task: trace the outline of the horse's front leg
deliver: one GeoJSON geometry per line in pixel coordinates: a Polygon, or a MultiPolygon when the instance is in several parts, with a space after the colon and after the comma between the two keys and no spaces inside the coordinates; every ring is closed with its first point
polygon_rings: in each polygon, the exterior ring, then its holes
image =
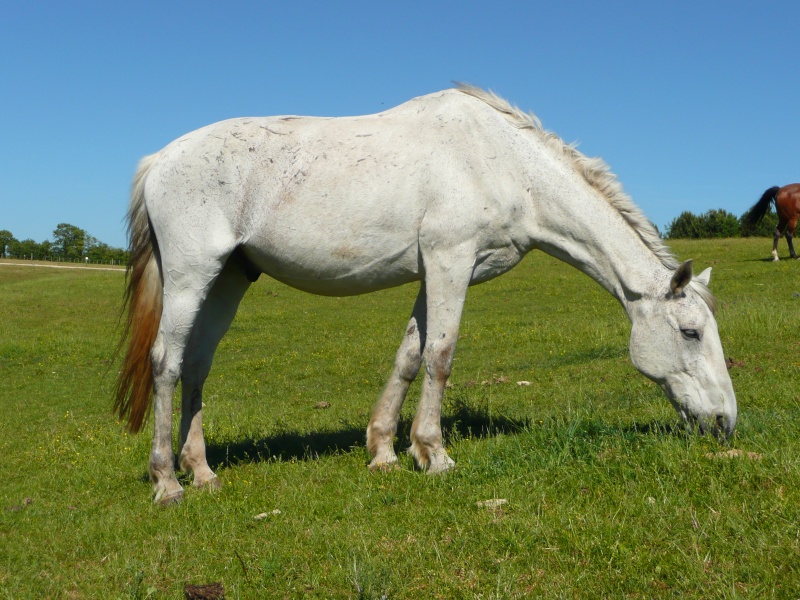
{"type": "Polygon", "coordinates": [[[455,464],[444,449],[441,427],[441,411],[444,391],[451,369],[465,297],[473,266],[472,261],[460,261],[448,256],[432,265],[426,262],[427,311],[427,332],[424,350],[425,372],[420,403],[412,425],[410,451],[418,467],[433,473],[444,472],[453,468],[455,464]]]}
{"type": "Polygon", "coordinates": [[[420,288],[403,340],[397,352],[393,371],[381,396],[374,406],[367,432],[367,446],[373,458],[369,466],[370,470],[386,470],[396,467],[397,459],[393,445],[401,409],[411,382],[417,377],[422,361],[422,349],[425,344],[426,310],[426,300],[425,283],[420,288]]]}
{"type": "Polygon", "coordinates": [[[791,220],[788,225],[786,230],[785,235],[790,251],[790,256],[794,259],[798,259],[793,245],[793,235],[796,225],[796,220],[791,220]]]}

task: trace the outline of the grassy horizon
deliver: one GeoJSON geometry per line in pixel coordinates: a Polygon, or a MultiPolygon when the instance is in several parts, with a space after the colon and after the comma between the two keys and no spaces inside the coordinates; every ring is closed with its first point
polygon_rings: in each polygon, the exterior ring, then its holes
{"type": "MultiPolygon", "coordinates": [[[[414,471],[410,456],[402,453],[398,472],[369,474],[364,434],[372,406],[384,384],[416,294],[416,285],[353,298],[321,298],[295,291],[264,276],[249,291],[219,351],[205,389],[204,422],[210,460],[224,486],[215,494],[188,489],[183,503],[165,510],[152,505],[146,473],[152,424],[139,436],[129,436],[111,414],[118,322],[124,279],[116,272],[0,266],[0,444],[4,485],[0,495],[0,598],[183,598],[183,585],[222,582],[228,598],[455,598],[610,597],[782,598],[800,596],[800,397],[795,389],[800,363],[796,330],[800,290],[797,261],[769,262],[769,239],[670,241],[680,259],[694,258],[696,272],[712,265],[711,288],[719,302],[717,319],[739,406],[738,430],[726,445],[708,436],[686,435],[661,389],[634,370],[628,357],[629,323],[620,305],[587,276],[541,253],[532,253],[512,273],[469,290],[450,384],[444,400],[445,441],[458,468],[439,478],[414,471]],[[507,501],[494,509],[478,503],[494,498],[507,501]]],[[[404,451],[420,389],[416,383],[409,393],[395,446],[404,451]]]]}

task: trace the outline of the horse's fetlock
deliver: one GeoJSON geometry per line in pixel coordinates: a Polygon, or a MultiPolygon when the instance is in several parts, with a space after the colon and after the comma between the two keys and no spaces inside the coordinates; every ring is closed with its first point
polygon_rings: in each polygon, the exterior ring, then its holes
{"type": "Polygon", "coordinates": [[[379,439],[383,437],[383,436],[376,432],[375,428],[371,423],[368,427],[366,437],[367,446],[369,453],[373,456],[376,454],[379,446],[379,439]]]}
{"type": "Polygon", "coordinates": [[[425,470],[430,464],[430,459],[431,455],[429,449],[424,444],[420,444],[416,441],[413,441],[409,449],[409,452],[413,458],[415,463],[419,469],[425,470]]]}
{"type": "Polygon", "coordinates": [[[186,451],[186,446],[181,453],[178,462],[180,469],[185,472],[189,472],[193,471],[194,463],[189,452],[186,451]]]}
{"type": "Polygon", "coordinates": [[[149,470],[151,481],[156,482],[174,475],[175,456],[171,453],[167,454],[157,453],[152,453],[149,465],[149,470]]]}

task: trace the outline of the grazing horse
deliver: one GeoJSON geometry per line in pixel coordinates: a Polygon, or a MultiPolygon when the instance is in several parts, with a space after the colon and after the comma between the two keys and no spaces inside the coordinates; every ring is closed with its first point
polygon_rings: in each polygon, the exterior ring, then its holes
{"type": "Polygon", "coordinates": [[[796,183],[781,187],[775,186],[766,190],[758,202],[749,210],[744,219],[746,226],[753,226],[760,222],[768,210],[771,202],[775,204],[779,220],[774,235],[772,255],[774,261],[779,261],[777,250],[779,240],[781,236],[785,235],[792,258],[798,258],[793,245],[793,237],[800,214],[800,184],[796,183]]]}
{"type": "Polygon", "coordinates": [[[184,492],[175,475],[172,445],[172,400],[178,379],[182,382],[179,466],[193,475],[193,485],[217,487],[220,482],[207,463],[202,427],[202,390],[218,344],[228,328],[249,285],[262,273],[301,290],[320,295],[354,295],[417,281],[421,284],[389,379],[373,410],[366,434],[372,470],[394,466],[398,459],[392,444],[405,395],[425,361],[421,398],[412,426],[410,451],[418,467],[434,474],[454,467],[443,445],[440,420],[443,392],[450,373],[467,288],[509,271],[528,252],[537,248],[585,272],[617,299],[631,320],[630,356],[635,367],[662,387],[681,417],[703,430],[730,436],[737,420],[737,407],[714,316],[714,299],[708,288],[710,269],[694,277],[690,260],[680,265],[601,160],[588,158],[541,127],[540,122],[490,92],[463,86],[416,98],[377,115],[336,118],[286,116],[230,119],[189,133],[142,160],[133,182],[128,221],[131,255],[126,293],[128,345],[116,387],[115,410],[133,432],[140,430],[153,404],[154,432],[149,468],[157,503],[178,501],[184,492]]]}

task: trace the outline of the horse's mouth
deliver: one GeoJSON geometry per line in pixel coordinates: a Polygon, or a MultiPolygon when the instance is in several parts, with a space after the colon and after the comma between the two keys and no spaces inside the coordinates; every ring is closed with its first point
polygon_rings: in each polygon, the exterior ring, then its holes
{"type": "Polygon", "coordinates": [[[715,437],[718,441],[726,441],[732,433],[734,427],[728,427],[725,420],[725,416],[721,414],[707,417],[701,417],[691,414],[681,413],[690,428],[696,428],[703,435],[709,433],[715,437]]]}

